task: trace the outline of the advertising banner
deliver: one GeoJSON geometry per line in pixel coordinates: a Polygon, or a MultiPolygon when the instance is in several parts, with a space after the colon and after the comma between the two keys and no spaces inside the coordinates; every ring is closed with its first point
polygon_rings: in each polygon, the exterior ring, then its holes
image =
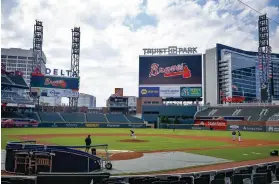
{"type": "Polygon", "coordinates": [[[180,87],[160,87],[160,97],[180,97],[180,87]]]}
{"type": "Polygon", "coordinates": [[[159,97],[160,93],[160,88],[158,87],[139,87],[139,97],[159,97]]]}
{"type": "Polygon", "coordinates": [[[161,123],[159,128],[162,129],[185,129],[200,130],[209,130],[209,128],[207,127],[198,126],[193,124],[167,124],[161,123]]]}
{"type": "Polygon", "coordinates": [[[266,130],[266,126],[260,126],[246,125],[248,126],[242,125],[228,125],[227,129],[230,130],[236,130],[245,131],[260,132],[265,132],[266,130]]]}
{"type": "Polygon", "coordinates": [[[79,97],[79,92],[71,89],[62,89],[46,88],[41,88],[41,96],[54,97],[79,97]]]}
{"type": "Polygon", "coordinates": [[[193,125],[187,124],[188,125],[178,124],[180,125],[176,124],[170,124],[160,123],[159,128],[162,129],[192,129],[193,125]]]}
{"type": "Polygon", "coordinates": [[[196,126],[198,125],[202,127],[203,126],[210,128],[210,127],[214,129],[215,130],[227,130],[227,121],[225,120],[195,120],[195,124],[196,126]]]}
{"type": "Polygon", "coordinates": [[[181,87],[180,90],[180,97],[190,98],[192,97],[197,98],[202,97],[202,88],[200,87],[181,87]]]}
{"type": "Polygon", "coordinates": [[[33,76],[32,74],[31,79],[30,83],[32,89],[34,87],[37,88],[47,88],[64,89],[71,89],[78,90],[79,88],[79,78],[62,77],[58,76],[33,76]]]}
{"type": "Polygon", "coordinates": [[[85,127],[85,123],[41,123],[40,122],[39,127],[43,127],[43,128],[47,127],[54,128],[83,128],[85,127]]]}
{"type": "Polygon", "coordinates": [[[146,128],[146,125],[144,124],[134,124],[128,123],[130,124],[126,123],[128,124],[122,123],[124,124],[110,123],[109,124],[103,123],[87,123],[86,122],[85,127],[90,128],[146,128]]]}
{"type": "Polygon", "coordinates": [[[146,128],[146,125],[144,124],[136,124],[126,123],[128,124],[123,123],[123,124],[112,123],[106,124],[108,123],[41,123],[37,126],[39,127],[43,127],[58,128],[146,128]]]}
{"type": "Polygon", "coordinates": [[[267,132],[278,132],[279,134],[279,126],[267,126],[266,129],[267,132]]]}
{"type": "Polygon", "coordinates": [[[202,85],[202,55],[177,55],[175,56],[139,56],[139,85],[166,85],[171,84],[171,85],[175,84],[186,85],[202,85]]]}

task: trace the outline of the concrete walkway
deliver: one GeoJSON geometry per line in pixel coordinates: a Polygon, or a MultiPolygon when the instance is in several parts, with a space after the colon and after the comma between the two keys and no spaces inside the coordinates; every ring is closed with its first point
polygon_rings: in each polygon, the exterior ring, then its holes
{"type": "MultiPolygon", "coordinates": [[[[112,174],[116,174],[150,172],[165,170],[169,170],[188,167],[206,165],[214,164],[219,163],[230,162],[229,160],[221,159],[213,157],[203,156],[189,153],[181,152],[160,152],[158,153],[145,153],[143,157],[135,159],[127,160],[116,161],[112,161],[113,169],[109,171],[112,174]]],[[[5,158],[6,152],[2,150],[1,153],[2,157],[1,158],[1,170],[5,170],[5,158]]]]}

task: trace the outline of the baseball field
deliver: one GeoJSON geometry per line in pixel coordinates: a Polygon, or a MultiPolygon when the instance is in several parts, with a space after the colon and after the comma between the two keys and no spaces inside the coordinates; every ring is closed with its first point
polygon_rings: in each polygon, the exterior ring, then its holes
{"type": "Polygon", "coordinates": [[[232,141],[231,132],[227,131],[184,130],[167,130],[162,129],[158,130],[152,129],[135,129],[137,140],[133,141],[130,135],[129,129],[90,128],[6,128],[1,130],[1,149],[5,149],[5,146],[8,141],[31,140],[36,140],[38,143],[50,145],[61,145],[68,146],[85,145],[84,140],[87,135],[91,135],[93,145],[94,144],[109,144],[109,150],[128,150],[134,152],[125,152],[112,155],[112,160],[115,159],[125,160],[140,157],[142,153],[159,152],[168,152],[179,151],[220,158],[230,160],[234,162],[263,159],[278,159],[278,157],[270,157],[269,152],[275,149],[279,150],[279,134],[275,133],[259,132],[242,132],[242,142],[232,141]]]}

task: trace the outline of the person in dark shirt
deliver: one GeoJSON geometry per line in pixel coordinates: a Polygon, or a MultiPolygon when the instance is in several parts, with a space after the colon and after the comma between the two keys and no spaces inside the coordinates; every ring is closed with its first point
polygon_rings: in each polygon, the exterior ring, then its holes
{"type": "Polygon", "coordinates": [[[89,134],[88,136],[85,140],[86,146],[85,152],[88,152],[90,148],[91,143],[91,139],[89,134]]]}
{"type": "Polygon", "coordinates": [[[134,131],[132,130],[130,130],[132,138],[135,139],[136,139],[136,136],[134,131]]]}
{"type": "Polygon", "coordinates": [[[238,139],[240,143],[241,141],[241,134],[239,130],[238,132],[238,139]]]}
{"type": "Polygon", "coordinates": [[[236,131],[234,129],[232,132],[233,141],[235,141],[236,135],[236,131]]]}

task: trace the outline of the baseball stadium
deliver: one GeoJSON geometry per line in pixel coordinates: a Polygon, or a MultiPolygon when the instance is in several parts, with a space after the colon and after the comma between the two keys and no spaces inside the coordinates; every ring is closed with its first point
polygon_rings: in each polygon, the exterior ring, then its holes
{"type": "MultiPolygon", "coordinates": [[[[274,70],[271,74],[262,71],[264,67],[259,68],[253,60],[258,59],[258,53],[245,51],[220,44],[203,54],[191,53],[194,49],[188,48],[183,49],[171,47],[167,48],[172,54],[159,56],[153,53],[160,52],[160,49],[145,49],[145,55],[139,55],[139,93],[136,99],[136,110],[129,108],[129,97],[125,96],[123,88],[115,88],[114,94],[108,97],[107,106],[100,109],[91,109],[78,106],[81,79],[79,68],[80,38],[80,28],[75,27],[72,31],[72,47],[71,76],[48,75],[42,53],[42,22],[36,21],[34,28],[34,43],[32,63],[33,69],[29,77],[29,84],[20,71],[9,71],[3,63],[5,57],[2,52],[1,89],[1,172],[2,183],[11,184],[87,183],[114,184],[223,184],[227,183],[238,184],[250,183],[269,184],[279,179],[279,106],[276,101],[279,97],[279,84],[278,71],[274,70]],[[55,97],[53,96],[69,97],[69,106],[41,106],[40,97],[55,97]],[[233,65],[246,56],[246,62],[243,66],[233,65]],[[257,81],[259,74],[263,77],[266,73],[270,78],[257,81]],[[218,70],[217,74],[212,74],[211,66],[216,66],[218,70]],[[183,55],[177,52],[183,50],[183,55]]],[[[274,68],[279,67],[279,54],[270,53],[272,62],[274,68]]]]}

